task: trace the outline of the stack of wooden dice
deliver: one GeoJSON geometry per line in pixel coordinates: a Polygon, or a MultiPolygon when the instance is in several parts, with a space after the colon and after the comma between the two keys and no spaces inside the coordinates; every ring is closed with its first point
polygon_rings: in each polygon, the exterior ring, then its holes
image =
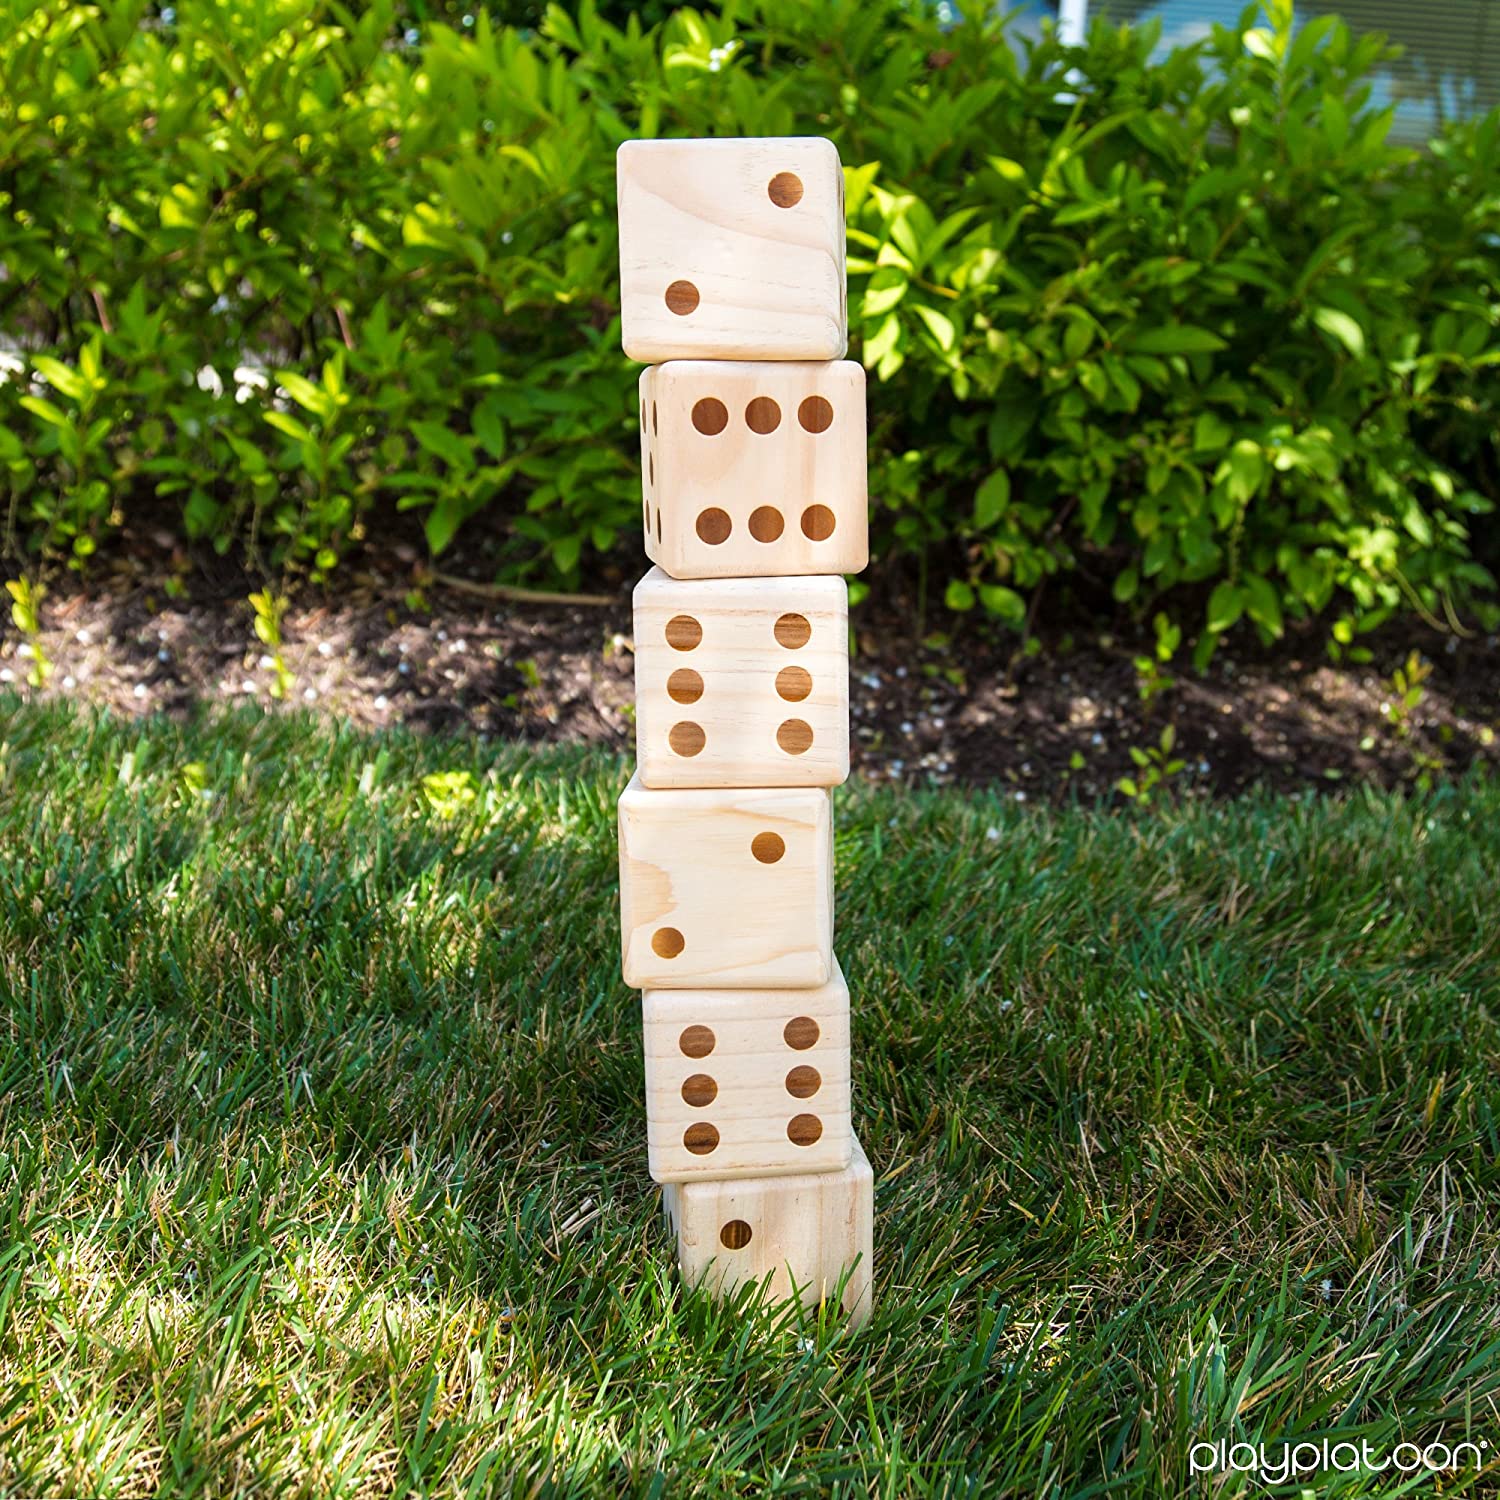
{"type": "Polygon", "coordinates": [[[648,364],[639,381],[645,549],[655,565],[633,592],[638,770],[618,803],[623,974],[642,993],[650,1173],[663,1191],[683,1277],[722,1293],[769,1280],[769,1295],[813,1304],[836,1295],[855,1324],[869,1316],[872,1276],[873,1177],[851,1126],[849,992],[834,954],[832,788],[847,779],[849,761],[847,589],[843,577],[868,562],[865,390],[862,366],[843,359],[847,343],[843,177],[836,149],[822,138],[629,141],[618,152],[623,344],[628,357],[648,364]]]}

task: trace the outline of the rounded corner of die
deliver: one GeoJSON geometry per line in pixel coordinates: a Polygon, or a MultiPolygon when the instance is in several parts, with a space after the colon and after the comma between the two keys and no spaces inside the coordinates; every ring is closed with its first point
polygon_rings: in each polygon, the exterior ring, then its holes
{"type": "Polygon", "coordinates": [[[621,344],[622,350],[628,360],[648,366],[642,373],[643,379],[651,373],[649,367],[655,363],[654,347],[649,340],[643,340],[636,332],[626,330],[622,324],[621,344]]]}

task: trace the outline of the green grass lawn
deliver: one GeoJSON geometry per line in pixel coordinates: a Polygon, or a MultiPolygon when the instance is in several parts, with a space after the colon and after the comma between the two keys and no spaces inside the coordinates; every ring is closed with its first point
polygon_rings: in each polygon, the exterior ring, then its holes
{"type": "MultiPolygon", "coordinates": [[[[748,1494],[1180,1495],[1193,1492],[1192,1443],[1323,1436],[1488,1442],[1489,1471],[1460,1468],[1444,1493],[1494,1493],[1500,1448],[1500,787],[1474,782],[1425,794],[1116,812],[1033,810],[1006,799],[849,788],[839,794],[839,951],[855,997],[855,1114],[876,1171],[876,1315],[863,1335],[773,1307],[719,1307],[678,1289],[645,1162],[638,1004],[619,978],[612,807],[627,768],[597,755],[331,730],[303,717],[215,716],[188,727],[91,719],[0,698],[0,1491],[7,1495],[748,1494]]],[[[1302,1479],[1316,1495],[1405,1493],[1390,1472],[1302,1479]]],[[[1219,1493],[1263,1492],[1235,1477],[1219,1493]]]]}

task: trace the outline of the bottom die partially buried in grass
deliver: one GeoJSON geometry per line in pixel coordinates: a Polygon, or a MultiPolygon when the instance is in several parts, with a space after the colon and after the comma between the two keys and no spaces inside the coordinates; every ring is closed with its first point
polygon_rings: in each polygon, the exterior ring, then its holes
{"type": "Polygon", "coordinates": [[[678,1262],[684,1281],[720,1295],[733,1295],[746,1286],[764,1286],[770,1301],[796,1298],[810,1308],[837,1294],[852,1326],[863,1326],[871,1312],[873,1276],[873,1172],[856,1138],[849,1165],[841,1171],[746,1179],[668,1183],[663,1189],[664,1212],[676,1239],[678,1262]]]}

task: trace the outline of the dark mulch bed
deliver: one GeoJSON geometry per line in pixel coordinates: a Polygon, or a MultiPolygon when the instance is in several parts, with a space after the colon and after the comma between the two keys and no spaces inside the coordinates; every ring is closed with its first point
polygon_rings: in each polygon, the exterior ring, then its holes
{"type": "MultiPolygon", "coordinates": [[[[1460,639],[1404,623],[1362,642],[1374,653],[1370,664],[1334,665],[1326,655],[1322,628],[1294,634],[1267,651],[1247,642],[1220,653],[1205,676],[1173,667],[1174,685],[1149,706],[1141,703],[1133,660],[1146,644],[1106,631],[1042,623],[1040,653],[1020,655],[1015,637],[973,619],[944,616],[945,635],[919,634],[910,608],[888,598],[861,606],[851,684],[856,775],[943,783],[1006,784],[1019,796],[1045,800],[1112,791],[1120,777],[1137,774],[1129,752],[1156,744],[1169,723],[1185,768],[1171,779],[1181,793],[1230,796],[1257,782],[1285,789],[1413,782],[1500,760],[1500,647],[1493,636],[1460,639]],[[1390,678],[1414,648],[1432,664],[1419,704],[1398,723],[1385,710],[1398,702],[1390,678]]],[[[297,680],[288,701],[371,727],[394,724],[528,739],[596,742],[623,751],[631,747],[632,658],[627,584],[610,605],[558,605],[498,600],[425,578],[417,549],[401,542],[380,567],[353,568],[328,592],[307,591],[288,614],[286,659],[297,680]]],[[[204,561],[168,572],[126,554],[85,586],[55,581],[44,608],[45,650],[56,666],[49,694],[108,705],[123,714],[188,713],[197,703],[251,698],[268,704],[271,675],[252,630],[242,569],[204,561]],[[163,586],[166,576],[178,577],[177,598],[163,586]]],[[[12,632],[0,644],[0,685],[21,683],[28,667],[12,632]]]]}

